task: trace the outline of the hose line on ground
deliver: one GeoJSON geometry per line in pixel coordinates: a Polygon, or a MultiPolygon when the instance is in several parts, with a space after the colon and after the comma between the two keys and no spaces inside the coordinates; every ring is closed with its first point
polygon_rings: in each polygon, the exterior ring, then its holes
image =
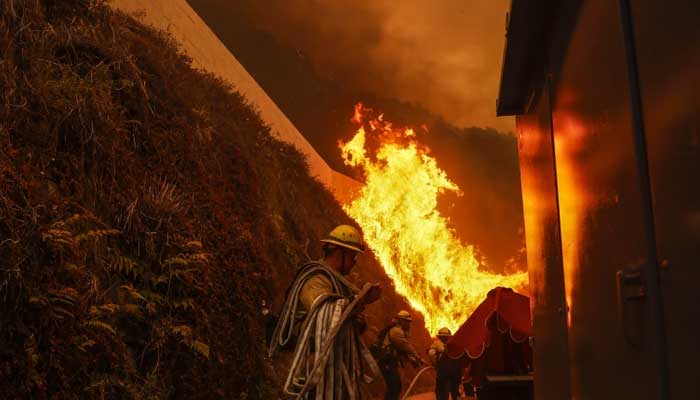
{"type": "Polygon", "coordinates": [[[431,366],[427,366],[418,371],[402,398],[402,400],[406,400],[408,397],[411,391],[415,385],[421,375],[428,370],[433,369],[435,368],[431,366]]]}

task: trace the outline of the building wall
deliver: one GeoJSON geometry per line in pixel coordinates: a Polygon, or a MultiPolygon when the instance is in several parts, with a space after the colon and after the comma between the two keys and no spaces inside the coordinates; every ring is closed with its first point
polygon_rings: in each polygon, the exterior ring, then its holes
{"type": "Polygon", "coordinates": [[[590,0],[582,3],[577,23],[555,78],[552,113],[557,169],[566,296],[569,307],[569,351],[572,394],[574,399],[655,398],[655,371],[649,346],[646,306],[642,301],[626,302],[624,318],[618,313],[616,275],[618,271],[642,266],[646,252],[642,208],[635,162],[630,94],[623,41],[616,1],[590,0]]]}
{"type": "Polygon", "coordinates": [[[652,186],[659,258],[662,263],[661,274],[668,348],[671,399],[700,399],[700,373],[697,365],[700,348],[698,333],[700,326],[700,294],[698,290],[700,278],[700,145],[700,4],[695,0],[677,0],[662,2],[648,1],[631,1],[635,28],[644,124],[649,150],[649,164],[652,186]]]}
{"type": "Polygon", "coordinates": [[[539,89],[535,102],[525,114],[517,117],[529,269],[533,295],[533,330],[535,337],[535,386],[538,399],[568,399],[559,384],[563,370],[569,375],[571,399],[658,399],[663,364],[654,356],[657,349],[650,314],[653,299],[640,290],[644,282],[660,279],[665,317],[671,393],[673,399],[700,398],[700,386],[696,365],[700,347],[696,332],[700,324],[700,293],[695,286],[700,279],[700,185],[696,184],[700,171],[700,106],[697,95],[700,91],[700,11],[697,1],[681,0],[659,3],[651,0],[630,2],[635,30],[645,135],[647,141],[659,264],[663,265],[659,276],[653,275],[645,234],[645,214],[635,153],[630,82],[620,19],[617,1],[591,0],[581,2],[574,24],[567,24],[568,32],[555,29],[549,39],[549,54],[536,61],[543,71],[534,83],[539,89]],[[568,306],[565,333],[558,324],[553,307],[562,295],[568,306]],[[554,338],[568,336],[568,357],[562,357],[554,338]],[[546,145],[548,126],[547,116],[551,116],[553,152],[546,145]],[[631,276],[627,284],[617,285],[617,276],[631,276]],[[551,113],[546,110],[547,92],[551,93],[551,113]],[[557,214],[551,192],[556,192],[557,214]]]}
{"type": "Polygon", "coordinates": [[[221,42],[206,24],[188,4],[185,0],[110,0],[109,4],[119,10],[129,13],[136,13],[144,22],[157,28],[169,31],[180,43],[184,52],[192,58],[194,67],[203,69],[216,75],[230,83],[256,107],[265,122],[280,139],[293,145],[307,157],[311,174],[316,177],[335,193],[346,199],[349,194],[359,188],[360,184],[348,177],[338,178],[339,173],[331,169],[323,159],[244,68],[221,42]]]}
{"type": "Polygon", "coordinates": [[[534,393],[537,400],[561,400],[569,398],[569,375],[568,364],[567,308],[564,293],[564,282],[556,177],[548,83],[545,82],[538,98],[528,114],[517,117],[517,132],[524,216],[532,318],[532,334],[534,338],[533,358],[535,381],[534,393]]]}

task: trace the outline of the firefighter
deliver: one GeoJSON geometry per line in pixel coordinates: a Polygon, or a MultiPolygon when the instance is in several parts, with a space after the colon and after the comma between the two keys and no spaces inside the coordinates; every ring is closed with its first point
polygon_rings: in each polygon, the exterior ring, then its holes
{"type": "MultiPolygon", "coordinates": [[[[294,362],[290,369],[284,388],[286,395],[297,395],[306,389],[305,399],[341,400],[351,398],[360,399],[359,381],[367,369],[355,364],[345,365],[345,361],[366,349],[359,336],[363,319],[361,313],[365,306],[377,300],[381,293],[379,285],[372,285],[367,295],[357,301],[352,311],[352,318],[346,321],[336,320],[353,301],[359,290],[345,278],[356,265],[358,256],[364,252],[364,246],[360,233],[353,226],[341,225],[333,229],[322,241],[323,259],[310,262],[301,267],[287,295],[286,301],[273,335],[270,351],[271,357],[278,348],[283,348],[291,342],[296,342],[294,350],[294,362]],[[342,332],[335,337],[344,339],[334,341],[328,357],[317,357],[316,352],[321,351],[333,328],[338,323],[342,332]],[[317,382],[310,381],[309,366],[322,371],[317,382]]],[[[374,360],[369,357],[364,362],[374,364],[374,360]]]]}
{"type": "MultiPolygon", "coordinates": [[[[354,227],[347,225],[340,225],[331,231],[327,237],[321,240],[323,255],[321,263],[333,269],[343,276],[347,276],[355,266],[359,255],[364,253],[364,244],[360,234],[354,227]]],[[[302,287],[299,298],[304,310],[310,310],[315,300],[321,296],[327,294],[335,293],[333,283],[326,274],[315,274],[308,279],[302,287]]],[[[380,286],[375,286],[374,291],[363,303],[359,305],[353,317],[360,333],[364,333],[366,329],[366,321],[362,313],[364,306],[378,299],[380,294],[380,286]]],[[[340,288],[345,296],[350,294],[347,288],[340,288]]]]}
{"type": "Polygon", "coordinates": [[[434,339],[428,352],[429,358],[436,371],[436,379],[435,392],[437,400],[449,400],[450,395],[455,400],[459,399],[459,387],[461,379],[461,365],[459,360],[449,358],[446,351],[446,345],[452,334],[448,328],[444,327],[439,330],[436,338],[434,339]]]}
{"type": "Polygon", "coordinates": [[[413,366],[417,367],[425,364],[425,362],[408,340],[412,318],[409,312],[402,310],[392,318],[392,323],[380,332],[380,337],[382,349],[382,355],[378,360],[386,385],[385,400],[398,400],[402,387],[401,380],[398,369],[400,365],[403,368],[405,359],[410,361],[413,366]]]}

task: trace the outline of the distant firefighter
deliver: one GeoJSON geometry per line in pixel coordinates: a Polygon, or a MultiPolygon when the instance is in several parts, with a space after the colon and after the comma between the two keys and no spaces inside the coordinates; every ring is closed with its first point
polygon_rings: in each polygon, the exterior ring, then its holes
{"type": "Polygon", "coordinates": [[[461,363],[460,359],[452,359],[447,355],[446,348],[446,344],[452,335],[448,328],[444,327],[439,330],[436,338],[434,339],[428,352],[429,358],[436,371],[436,379],[435,392],[437,400],[449,400],[450,396],[455,400],[459,399],[459,387],[461,380],[461,363]]]}
{"type": "Polygon", "coordinates": [[[288,292],[282,312],[272,337],[269,352],[271,357],[280,348],[295,345],[293,362],[284,385],[284,393],[299,399],[332,400],[361,399],[359,384],[362,377],[369,381],[367,373],[379,374],[379,370],[370,353],[358,336],[366,325],[361,313],[366,305],[378,300],[381,292],[379,286],[367,284],[360,290],[345,278],[356,264],[358,255],[364,253],[364,245],[360,234],[353,226],[341,225],[334,229],[322,240],[323,258],[303,265],[299,270],[288,292]]]}
{"type": "Polygon", "coordinates": [[[373,352],[379,363],[386,385],[385,400],[397,400],[401,391],[402,386],[398,368],[404,366],[404,361],[408,360],[416,367],[425,364],[425,362],[408,340],[412,318],[409,312],[405,311],[400,311],[392,320],[391,324],[380,331],[377,342],[373,347],[373,352]]]}

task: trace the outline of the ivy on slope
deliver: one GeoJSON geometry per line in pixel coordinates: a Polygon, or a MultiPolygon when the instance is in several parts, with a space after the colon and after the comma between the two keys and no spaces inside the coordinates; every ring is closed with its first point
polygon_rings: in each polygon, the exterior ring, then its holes
{"type": "Polygon", "coordinates": [[[277,398],[267,381],[271,378],[263,354],[264,330],[259,313],[261,299],[278,300],[295,266],[303,259],[305,240],[315,243],[321,233],[347,218],[320,183],[309,177],[306,162],[293,148],[274,139],[246,100],[215,77],[194,69],[172,39],[108,8],[99,0],[3,0],[0,4],[0,284],[0,397],[45,399],[277,398]]]}

